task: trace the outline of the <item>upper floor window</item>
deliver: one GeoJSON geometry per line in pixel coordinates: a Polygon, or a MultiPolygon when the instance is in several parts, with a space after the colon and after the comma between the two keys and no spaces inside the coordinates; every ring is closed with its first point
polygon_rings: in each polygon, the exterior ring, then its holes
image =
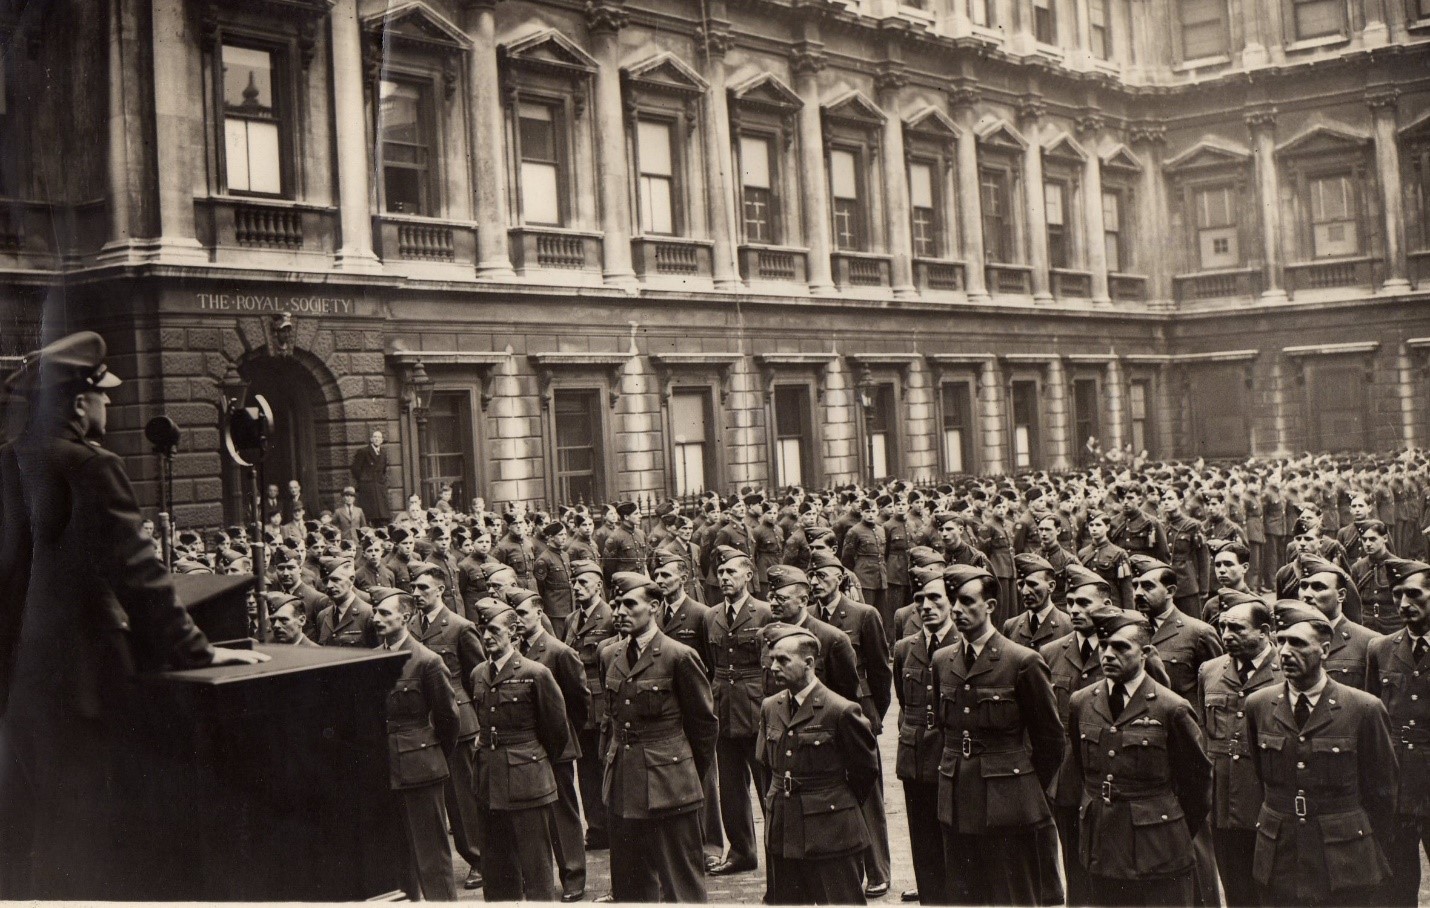
{"type": "Polygon", "coordinates": [[[1105,252],[1108,272],[1121,272],[1127,267],[1128,258],[1124,244],[1125,238],[1122,227],[1123,194],[1119,191],[1103,191],[1102,203],[1105,252]]]}
{"type": "Polygon", "coordinates": [[[232,192],[275,195],[284,194],[283,159],[287,128],[278,90],[283,83],[279,55],[269,50],[224,43],[221,47],[220,57],[223,107],[223,170],[225,187],[232,192]]]}
{"type": "Polygon", "coordinates": [[[1417,21],[1430,19],[1430,0],[1411,0],[1410,7],[1412,18],[1417,21]]]}
{"type": "Polygon", "coordinates": [[[1231,268],[1241,264],[1241,254],[1238,241],[1237,200],[1235,188],[1229,184],[1197,189],[1194,194],[1195,215],[1201,269],[1231,268]]]}
{"type": "Polygon", "coordinates": [[[1044,186],[1044,193],[1049,259],[1050,266],[1054,268],[1070,268],[1070,246],[1067,221],[1068,197],[1068,185],[1060,181],[1047,181],[1044,186]]]}
{"type": "Polygon", "coordinates": [[[677,200],[676,155],[673,145],[672,125],[668,122],[643,120],[637,124],[637,152],[639,179],[640,225],[643,233],[673,235],[678,232],[679,224],[677,200]]]}
{"type": "Polygon", "coordinates": [[[982,208],[983,236],[987,261],[998,263],[1009,263],[1015,261],[1014,227],[1009,172],[995,168],[981,168],[980,173],[980,199],[982,208]]]}
{"type": "Polygon", "coordinates": [[[1105,60],[1110,59],[1112,54],[1109,0],[1088,0],[1090,51],[1095,58],[1105,60]]]}
{"type": "Polygon", "coordinates": [[[996,25],[996,0],[967,0],[969,18],[973,24],[986,27],[992,27],[996,25]]]}
{"type": "Polygon", "coordinates": [[[429,87],[420,83],[383,80],[379,84],[378,130],[380,138],[383,210],[393,213],[431,216],[435,213],[432,198],[433,129],[429,87]]]}
{"type": "Polygon", "coordinates": [[[1181,59],[1193,60],[1226,55],[1229,51],[1228,21],[1226,0],[1180,0],[1178,7],[1181,59]]]}
{"type": "Polygon", "coordinates": [[[1316,258],[1356,255],[1360,247],[1357,225],[1357,187],[1349,172],[1313,178],[1307,181],[1312,231],[1312,255],[1316,258]]]}
{"type": "Polygon", "coordinates": [[[1346,27],[1346,3],[1342,0],[1289,0],[1290,12],[1291,41],[1301,41],[1344,34],[1346,27]]]}
{"type": "Polygon", "coordinates": [[[867,242],[866,215],[860,173],[860,156],[857,151],[845,149],[835,149],[830,152],[830,177],[833,206],[835,247],[842,250],[864,250],[867,242]]]}
{"type": "Polygon", "coordinates": [[[942,247],[942,221],[938,200],[941,194],[938,190],[936,173],[933,165],[927,162],[914,161],[909,168],[909,185],[912,216],[913,253],[916,257],[933,258],[940,254],[942,247]]]}
{"type": "Polygon", "coordinates": [[[562,226],[566,223],[566,172],[563,107],[546,103],[523,102],[518,105],[518,125],[517,136],[520,160],[520,192],[522,220],[528,224],[562,226]]]}
{"type": "Polygon", "coordinates": [[[1430,141],[1422,138],[1410,146],[1408,155],[1410,172],[1409,191],[1414,206],[1406,219],[1411,248],[1418,250],[1430,248],[1430,141]]]}
{"type": "Polygon", "coordinates": [[[740,162],[742,177],[743,217],[746,240],[755,243],[776,243],[780,241],[775,183],[775,170],[771,140],[767,137],[742,135],[739,139],[740,162]]]}
{"type": "Polygon", "coordinates": [[[1033,15],[1034,37],[1037,42],[1050,45],[1057,44],[1057,29],[1056,14],[1053,4],[1053,0],[1033,0],[1033,15]]]}

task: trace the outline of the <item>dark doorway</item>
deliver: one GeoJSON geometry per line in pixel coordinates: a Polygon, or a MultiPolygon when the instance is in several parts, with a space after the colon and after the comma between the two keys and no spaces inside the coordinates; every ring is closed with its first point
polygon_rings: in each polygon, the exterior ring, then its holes
{"type": "MultiPolygon", "coordinates": [[[[282,495],[289,480],[296,479],[302,484],[304,505],[310,516],[315,516],[323,507],[332,505],[323,496],[334,491],[319,489],[314,423],[320,411],[322,398],[313,376],[297,361],[291,358],[261,356],[243,363],[238,370],[242,378],[249,383],[248,401],[263,395],[273,412],[274,424],[269,436],[269,447],[263,466],[265,483],[278,485],[282,495]]],[[[225,515],[232,523],[239,517],[241,496],[248,491],[240,488],[241,477],[231,463],[227,465],[225,515]]]]}
{"type": "Polygon", "coordinates": [[[1246,409],[1245,371],[1239,366],[1206,368],[1194,372],[1190,384],[1190,391],[1193,428],[1193,448],[1190,455],[1208,457],[1245,457],[1251,452],[1246,409]]]}

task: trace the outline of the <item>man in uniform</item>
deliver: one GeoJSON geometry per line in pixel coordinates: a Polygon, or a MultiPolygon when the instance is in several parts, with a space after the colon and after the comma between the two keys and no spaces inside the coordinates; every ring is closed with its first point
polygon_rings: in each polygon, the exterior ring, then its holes
{"type": "Polygon", "coordinates": [[[1105,580],[1111,593],[1112,604],[1120,608],[1131,608],[1133,593],[1131,584],[1132,572],[1128,552],[1109,539],[1109,518],[1101,511],[1093,510],[1088,512],[1084,527],[1089,539],[1089,544],[1079,551],[1078,560],[1105,580]]]}
{"type": "Polygon", "coordinates": [[[1168,488],[1163,495],[1162,502],[1167,522],[1167,538],[1171,553],[1169,563],[1176,573],[1175,605],[1184,614],[1199,620],[1209,582],[1211,557],[1201,523],[1184,513],[1181,494],[1174,488],[1168,488]]]}
{"type": "Polygon", "coordinates": [[[1395,828],[1396,762],[1386,707],[1371,695],[1338,682],[1323,669],[1334,631],[1323,612],[1303,605],[1278,603],[1275,613],[1277,657],[1287,683],[1262,688],[1247,699],[1247,747],[1265,790],[1252,868],[1264,905],[1310,906],[1378,904],[1384,893],[1380,888],[1391,875],[1385,853],[1395,828]]]}
{"type": "Polygon", "coordinates": [[[460,723],[453,687],[442,659],[418,641],[407,630],[414,607],[412,597],[398,589],[376,587],[368,592],[373,601],[373,621],[383,649],[410,653],[387,700],[388,757],[391,787],[400,792],[410,862],[406,893],[411,900],[456,900],[447,813],[444,808],[444,786],[449,776],[449,758],[454,758],[460,723]]]}
{"type": "Polygon", "coordinates": [[[477,800],[481,807],[485,836],[482,865],[487,901],[553,901],[555,897],[550,806],[559,799],[553,764],[561,758],[569,742],[566,708],[557,680],[544,665],[517,652],[517,639],[522,627],[516,612],[507,605],[485,600],[480,610],[482,642],[489,657],[472,673],[473,697],[481,723],[477,743],[477,800]]]}
{"type": "Polygon", "coordinates": [[[843,631],[809,614],[808,607],[812,586],[810,579],[802,570],[785,565],[774,565],[769,572],[769,601],[774,621],[766,626],[764,635],[766,668],[765,695],[771,696],[779,692],[783,683],[768,661],[770,644],[779,637],[775,630],[789,626],[800,627],[812,634],[820,644],[815,666],[820,681],[836,694],[857,701],[859,695],[860,681],[855,653],[848,637],[843,631]]]}
{"type": "MultiPolygon", "coordinates": [[[[810,578],[815,596],[815,615],[844,633],[853,645],[860,682],[858,701],[876,736],[882,734],[882,722],[892,702],[892,679],[888,644],[880,614],[870,605],[853,602],[839,592],[839,583],[842,578],[843,564],[827,553],[815,552],[811,560],[812,574],[810,578]]],[[[871,796],[862,805],[870,827],[871,845],[866,860],[866,895],[871,898],[881,897],[890,887],[890,861],[881,769],[880,782],[871,796]]]]}
{"type": "Polygon", "coordinates": [[[1015,616],[1017,598],[1015,584],[1016,569],[1014,562],[1013,538],[1014,528],[1007,511],[1016,499],[1016,494],[1010,489],[1003,489],[991,499],[987,516],[981,529],[984,535],[984,550],[990,564],[990,570],[997,579],[1000,588],[997,600],[998,611],[990,619],[998,623],[1015,616]]]}
{"type": "Polygon", "coordinates": [[[715,755],[717,723],[709,681],[695,651],[661,633],[655,619],[661,592],[645,575],[622,572],[612,578],[617,617],[628,643],[616,648],[603,683],[611,698],[611,731],[604,784],[611,826],[612,895],[616,901],[706,902],[700,812],[703,799],[702,779],[708,778],[715,755]]]}
{"type": "Polygon", "coordinates": [[[841,562],[857,575],[864,602],[876,608],[885,624],[885,636],[889,634],[893,611],[900,603],[886,606],[884,593],[887,583],[885,556],[886,550],[886,537],[883,528],[877,522],[877,509],[874,502],[866,499],[859,506],[859,522],[847,530],[840,549],[841,562]]]}
{"type": "Polygon", "coordinates": [[[1052,837],[1039,832],[1053,823],[1044,790],[1059,768],[1066,744],[1046,663],[1035,652],[1005,639],[990,623],[998,590],[997,580],[986,571],[955,564],[944,572],[944,585],[952,599],[952,617],[962,639],[958,645],[942,648],[933,656],[934,692],[944,747],[940,765],[938,808],[948,880],[947,896],[956,904],[995,905],[1056,905],[1063,898],[1060,884],[1046,875],[1056,862],[1052,837]]]}
{"type": "Polygon", "coordinates": [[[1202,664],[1222,654],[1221,642],[1215,629],[1201,620],[1182,613],[1174,604],[1180,576],[1165,562],[1141,554],[1131,558],[1133,574],[1133,602],[1137,610],[1147,617],[1150,623],[1151,641],[1165,664],[1173,692],[1190,702],[1195,699],[1198,673],[1202,664]]]}
{"type": "Polygon", "coordinates": [[[296,550],[286,545],[277,548],[271,558],[276,590],[298,597],[304,604],[306,633],[317,642],[320,631],[319,614],[333,603],[329,598],[304,580],[302,576],[302,558],[296,550]]]}
{"type": "Polygon", "coordinates": [[[619,521],[606,538],[602,553],[602,565],[608,580],[619,572],[643,572],[646,568],[648,553],[643,533],[639,526],[640,512],[638,504],[633,501],[622,501],[615,508],[619,521]]]}
{"type": "Polygon", "coordinates": [[[528,537],[529,528],[525,516],[514,511],[508,511],[502,515],[506,525],[506,535],[492,548],[492,555],[495,560],[510,567],[516,575],[518,585],[533,590],[538,589],[532,571],[536,556],[531,541],[528,537]]]}
{"type": "MultiPolygon", "coordinates": [[[[1060,536],[1063,525],[1056,515],[1046,514],[1037,520],[1035,529],[1037,542],[1035,552],[1053,568],[1052,578],[1054,583],[1051,596],[1051,600],[1058,609],[1065,611],[1066,591],[1064,584],[1064,570],[1069,564],[1078,563],[1077,556],[1061,545],[1060,536]]],[[[1015,570],[1017,564],[1015,556],[1015,570]]]]}
{"type": "Polygon", "coordinates": [[[343,538],[353,543],[358,543],[358,531],[368,526],[367,518],[362,508],[356,504],[356,488],[350,485],[342,489],[342,502],[333,512],[333,521],[343,538]]]}
{"type": "Polygon", "coordinates": [[[913,530],[908,519],[909,505],[905,499],[886,495],[879,498],[876,503],[888,516],[882,523],[886,540],[886,558],[887,586],[885,594],[885,606],[881,611],[886,617],[885,633],[889,640],[897,640],[898,636],[893,618],[894,611],[908,603],[911,595],[910,560],[909,551],[912,545],[913,530]]]}
{"type": "Polygon", "coordinates": [[[577,730],[580,755],[577,765],[582,806],[586,817],[586,848],[605,848],[608,844],[606,808],[601,793],[603,773],[602,752],[600,746],[600,728],[606,718],[608,699],[603,682],[599,653],[601,644],[614,635],[614,619],[610,608],[603,598],[603,576],[600,565],[593,561],[583,559],[571,562],[571,580],[575,609],[569,618],[563,643],[577,652],[585,671],[587,686],[591,694],[591,708],[586,720],[577,730]]]}
{"type": "Polygon", "coordinates": [[[564,636],[567,618],[571,614],[573,600],[570,575],[570,560],[567,550],[569,538],[565,525],[558,521],[544,526],[541,534],[546,543],[546,549],[535,559],[533,573],[545,612],[551,622],[554,634],[558,637],[564,636]]]}
{"type": "Polygon", "coordinates": [[[517,646],[523,656],[546,667],[556,681],[561,692],[568,725],[568,742],[559,755],[552,756],[552,766],[557,785],[558,799],[550,808],[551,834],[563,902],[579,901],[584,897],[587,875],[582,826],[577,790],[576,763],[581,754],[577,730],[585,726],[590,712],[591,696],[582,662],[576,652],[543,628],[543,599],[530,590],[518,589],[508,592],[508,603],[514,610],[520,625],[517,646]]]}
{"type": "Polygon", "coordinates": [[[934,517],[943,556],[947,564],[963,564],[991,571],[991,566],[986,555],[967,542],[962,519],[956,512],[942,512],[934,517]]]}
{"type": "Polygon", "coordinates": [[[351,560],[330,558],[323,561],[328,605],[319,613],[316,642],[321,645],[371,648],[377,644],[377,635],[373,626],[371,605],[359,599],[354,583],[354,570],[351,560]]]}
{"type": "Polygon", "coordinates": [[[411,566],[421,560],[416,554],[416,544],[415,531],[396,526],[388,534],[394,548],[384,563],[392,574],[397,588],[406,591],[410,591],[411,577],[411,566]]]}
{"type": "Polygon", "coordinates": [[[773,620],[768,604],[753,597],[750,592],[754,568],[749,557],[739,550],[722,545],[714,554],[719,563],[717,575],[723,599],[705,615],[706,633],[710,646],[715,711],[719,719],[719,735],[715,750],[719,776],[720,810],[728,849],[724,860],[710,869],[715,875],[751,871],[758,866],[750,791],[751,777],[760,778],[755,754],[759,702],[763,695],[763,678],[761,629],[773,620]]]}
{"type": "Polygon", "coordinates": [[[1106,497],[1110,506],[1120,507],[1120,512],[1110,525],[1108,539],[1129,555],[1144,554],[1163,560],[1171,556],[1165,529],[1141,507],[1141,488],[1134,484],[1113,486],[1106,497]]]}
{"type": "MultiPolygon", "coordinates": [[[[947,564],[941,551],[926,546],[918,545],[910,549],[910,575],[914,590],[922,587],[928,576],[941,576],[942,571],[947,564]]],[[[923,624],[919,611],[917,596],[914,601],[900,607],[894,614],[895,637],[890,642],[895,644],[903,638],[922,630],[923,624]]]]}
{"type": "Polygon", "coordinates": [[[1015,556],[1015,565],[1019,578],[1018,585],[1023,611],[1003,624],[1001,633],[1014,643],[1037,650],[1043,645],[1072,632],[1072,626],[1069,617],[1055,606],[1052,595],[1062,571],[1037,554],[1024,553],[1015,556]]]}
{"type": "Polygon", "coordinates": [[[769,590],[767,575],[768,569],[780,563],[783,552],[783,539],[775,520],[776,515],[773,502],[763,501],[752,509],[756,516],[756,523],[751,533],[755,574],[755,593],[760,598],[764,598],[769,590]]]}
{"type": "Polygon", "coordinates": [[[771,904],[865,904],[860,881],[861,855],[869,846],[869,834],[858,809],[879,779],[877,741],[857,704],[822,684],[814,668],[821,644],[809,630],[789,624],[773,625],[769,631],[771,668],[786,690],[765,698],[761,708],[757,754],[771,782],[765,795],[767,820],[766,855],[769,871],[766,901],[771,904]]]}
{"type": "Polygon", "coordinates": [[[1206,493],[1204,498],[1206,521],[1203,531],[1204,540],[1210,545],[1215,542],[1234,543],[1245,546],[1248,540],[1245,530],[1237,523],[1227,516],[1227,500],[1224,492],[1216,488],[1206,493]]]}
{"type": "Polygon", "coordinates": [[[473,526],[470,538],[470,550],[458,564],[459,574],[459,592],[463,605],[464,615],[470,620],[476,615],[475,604],[481,599],[490,597],[484,567],[489,564],[500,564],[491,556],[492,540],[490,532],[479,526],[473,526]]]}
{"type": "Polygon", "coordinates": [[[427,530],[430,549],[425,558],[425,563],[436,566],[441,572],[441,578],[444,589],[443,601],[447,608],[455,613],[460,606],[459,589],[460,568],[458,560],[452,550],[452,537],[447,528],[440,525],[434,525],[427,530]]]}
{"type": "Polygon", "coordinates": [[[1430,853],[1430,738],[1430,642],[1430,563],[1392,558],[1386,563],[1396,605],[1405,623],[1399,632],[1373,640],[1368,647],[1367,692],[1380,698],[1387,710],[1399,772],[1392,846],[1387,854],[1393,877],[1383,894],[1386,904],[1409,907],[1418,904],[1422,848],[1430,853]]]}
{"type": "Polygon", "coordinates": [[[1386,564],[1394,558],[1388,547],[1390,532],[1386,524],[1376,518],[1364,522],[1357,540],[1358,547],[1364,554],[1352,563],[1350,573],[1361,602],[1362,621],[1367,628],[1379,634],[1393,634],[1403,626],[1403,619],[1395,605],[1392,594],[1392,581],[1386,564]]]}
{"type": "Polygon", "coordinates": [[[1340,528],[1335,537],[1345,552],[1346,561],[1352,566],[1367,554],[1361,538],[1366,528],[1374,517],[1368,496],[1358,492],[1349,495],[1349,508],[1352,522],[1340,528]]]}
{"type": "Polygon", "coordinates": [[[937,704],[933,698],[932,656],[945,647],[960,642],[951,617],[951,605],[943,580],[943,566],[914,568],[914,578],[920,585],[913,602],[922,628],[896,642],[893,653],[893,674],[900,710],[896,773],[903,786],[916,888],[903,893],[903,900],[933,905],[947,904],[947,880],[938,815],[938,771],[943,745],[938,723],[937,704]]]}
{"type": "Polygon", "coordinates": [[[1075,693],[1071,702],[1068,735],[1072,747],[1068,758],[1083,788],[1079,835],[1082,863],[1088,874],[1091,904],[1105,906],[1184,906],[1195,902],[1193,836],[1205,825],[1210,764],[1203,750],[1191,704],[1149,677],[1145,661],[1152,650],[1146,616],[1125,610],[1107,611],[1098,614],[1099,658],[1105,680],[1075,693]]]}
{"type": "Polygon", "coordinates": [[[1337,564],[1317,556],[1303,554],[1296,560],[1301,575],[1298,590],[1301,601],[1318,609],[1332,628],[1328,653],[1322,659],[1324,672],[1341,685],[1364,690],[1366,685],[1366,662],[1369,643],[1378,636],[1375,632],[1351,620],[1346,614],[1348,602],[1354,597],[1358,606],[1359,601],[1349,575],[1337,564]]]}
{"type": "Polygon", "coordinates": [[[1246,700],[1253,692],[1284,681],[1271,646],[1274,623],[1271,608],[1250,593],[1224,591],[1220,627],[1226,653],[1203,664],[1198,674],[1196,707],[1212,763],[1212,836],[1218,872],[1229,906],[1257,906],[1258,896],[1253,878],[1252,856],[1256,845],[1256,822],[1263,794],[1246,742],[1246,700]]]}
{"type": "Polygon", "coordinates": [[[474,740],[477,734],[477,718],[472,701],[472,673],[485,657],[476,626],[450,609],[445,602],[446,573],[436,565],[423,562],[414,568],[413,591],[417,607],[409,621],[408,631],[423,645],[440,657],[452,681],[459,721],[458,746],[449,760],[450,775],[444,786],[445,803],[458,853],[468,863],[469,873],[464,883],[465,888],[474,889],[482,886],[480,816],[474,793],[475,765],[474,740]]]}
{"type": "Polygon", "coordinates": [[[1255,595],[1245,580],[1249,573],[1251,557],[1249,549],[1244,545],[1234,542],[1222,542],[1212,546],[1212,566],[1218,593],[1208,598],[1202,607],[1201,619],[1206,623],[1216,625],[1220,614],[1227,606],[1229,599],[1226,594],[1232,592],[1248,595],[1255,595]]]}
{"type": "Polygon", "coordinates": [[[385,550],[381,540],[373,534],[362,542],[362,559],[355,569],[354,585],[365,592],[374,586],[391,588],[395,586],[395,577],[392,571],[384,564],[385,550]]]}

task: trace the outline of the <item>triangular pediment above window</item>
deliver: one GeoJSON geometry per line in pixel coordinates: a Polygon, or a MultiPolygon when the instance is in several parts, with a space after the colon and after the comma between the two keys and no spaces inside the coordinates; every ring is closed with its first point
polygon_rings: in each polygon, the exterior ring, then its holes
{"type": "Polygon", "coordinates": [[[959,127],[945,114],[934,106],[928,106],[905,119],[904,123],[906,131],[920,136],[943,141],[953,141],[960,133],[959,127]]]}
{"type": "Polygon", "coordinates": [[[759,73],[730,87],[729,92],[731,98],[734,102],[753,107],[783,111],[798,110],[802,105],[802,101],[792,89],[771,73],[759,73]]]}
{"type": "Polygon", "coordinates": [[[1239,167],[1247,163],[1251,157],[1250,149],[1222,140],[1204,140],[1168,160],[1164,169],[1173,172],[1187,170],[1210,168],[1239,167]]]}
{"type": "Polygon", "coordinates": [[[363,19],[364,28],[381,36],[385,42],[407,45],[413,47],[448,51],[467,50],[471,45],[470,39],[454,24],[421,0],[407,0],[384,7],[378,12],[363,19]]]}
{"type": "Polygon", "coordinates": [[[673,53],[664,52],[622,69],[626,83],[644,90],[659,91],[690,96],[700,95],[706,91],[707,83],[697,72],[673,53]]]}
{"type": "Polygon", "coordinates": [[[1043,151],[1045,157],[1074,162],[1086,161],[1087,153],[1073,138],[1066,133],[1059,133],[1045,144],[1043,151]]]}
{"type": "Polygon", "coordinates": [[[1358,152],[1370,143],[1370,136],[1343,126],[1334,126],[1319,124],[1308,128],[1278,146],[1276,150],[1278,155],[1313,155],[1358,152]]]}
{"type": "Polygon", "coordinates": [[[1012,151],[1021,151],[1027,148],[1027,141],[1009,124],[1000,118],[992,117],[984,120],[975,128],[981,145],[991,148],[1000,148],[1012,151]]]}
{"type": "Polygon", "coordinates": [[[1142,162],[1125,145],[1119,144],[1101,156],[1102,165],[1104,169],[1140,172],[1143,168],[1142,162]]]}
{"type": "Polygon", "coordinates": [[[872,128],[882,125],[885,121],[885,115],[868,97],[858,90],[851,90],[823,105],[822,112],[828,120],[872,128]]]}
{"type": "Polygon", "coordinates": [[[597,69],[597,62],[581,48],[555,29],[545,29],[503,44],[500,49],[506,61],[512,65],[533,70],[545,70],[568,74],[594,74],[597,69]]]}

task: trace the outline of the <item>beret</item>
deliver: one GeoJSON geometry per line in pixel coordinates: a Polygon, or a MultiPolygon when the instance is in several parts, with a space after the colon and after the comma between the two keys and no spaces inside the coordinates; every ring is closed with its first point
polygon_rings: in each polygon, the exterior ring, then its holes
{"type": "Polygon", "coordinates": [[[961,564],[954,564],[946,567],[943,572],[943,577],[948,593],[953,594],[964,585],[974,580],[981,578],[993,579],[993,575],[988,571],[982,568],[961,564]]]}
{"type": "Polygon", "coordinates": [[[508,604],[493,598],[482,598],[474,605],[480,624],[488,624],[504,614],[509,613],[515,616],[515,611],[508,604]]]}
{"type": "Polygon", "coordinates": [[[543,538],[549,539],[566,530],[565,525],[558,521],[554,521],[545,525],[541,530],[541,534],[543,538]]]}
{"type": "Polygon", "coordinates": [[[611,579],[611,588],[614,596],[623,596],[640,589],[644,589],[653,595],[659,595],[659,591],[652,580],[647,575],[635,572],[616,572],[611,579]]]}
{"type": "Polygon", "coordinates": [[[915,546],[909,549],[909,556],[912,566],[922,567],[947,564],[945,556],[939,551],[927,546],[915,546]]]}
{"type": "Polygon", "coordinates": [[[1111,592],[1111,584],[1104,578],[1090,569],[1080,564],[1070,563],[1061,570],[1065,579],[1066,589],[1070,592],[1075,589],[1091,585],[1099,588],[1106,592],[1111,592]]]}
{"type": "Polygon", "coordinates": [[[1171,566],[1162,560],[1143,554],[1134,554],[1129,559],[1135,577],[1157,570],[1172,570],[1171,566]]]}
{"type": "Polygon", "coordinates": [[[1097,612],[1092,618],[1099,638],[1106,639],[1124,627],[1133,626],[1140,626],[1151,629],[1147,617],[1136,611],[1125,609],[1105,609],[1097,612]]]}
{"type": "Polygon", "coordinates": [[[401,590],[389,587],[371,586],[366,590],[372,605],[376,606],[387,599],[396,596],[407,597],[410,601],[410,596],[401,590]]]}
{"type": "Polygon", "coordinates": [[[616,512],[619,516],[624,517],[630,516],[638,511],[638,504],[632,501],[622,501],[616,505],[616,512]]]}
{"type": "Polygon", "coordinates": [[[742,503],[748,506],[753,506],[761,504],[764,500],[762,496],[757,493],[751,493],[743,496],[742,503]]]}
{"type": "Polygon", "coordinates": [[[400,543],[405,541],[412,535],[408,530],[402,527],[394,527],[389,531],[388,538],[394,543],[400,543]]]}
{"type": "Polygon", "coordinates": [[[844,569],[844,566],[840,559],[831,553],[821,552],[811,553],[810,566],[810,571],[816,571],[825,569],[836,568],[842,573],[844,569]]]}
{"type": "Polygon", "coordinates": [[[818,648],[818,639],[809,631],[803,627],[782,622],[772,622],[761,629],[766,647],[773,646],[776,642],[789,638],[806,638],[814,643],[818,648]]]}
{"type": "Polygon", "coordinates": [[[1389,558],[1384,562],[1392,585],[1398,585],[1416,574],[1430,572],[1430,565],[1422,561],[1399,558],[1389,558]]]}
{"type": "Polygon", "coordinates": [[[1034,573],[1046,571],[1050,572],[1054,571],[1053,566],[1045,559],[1038,555],[1030,553],[1021,553],[1015,556],[1015,567],[1019,576],[1024,576],[1034,573]]]}
{"type": "Polygon", "coordinates": [[[1304,623],[1310,623],[1322,627],[1325,632],[1329,633],[1331,629],[1330,623],[1320,611],[1297,600],[1278,600],[1274,606],[1274,612],[1275,626],[1277,630],[1285,630],[1297,624],[1304,623]]]}
{"type": "Polygon", "coordinates": [[[881,509],[891,507],[894,503],[894,498],[887,494],[881,494],[875,500],[875,505],[881,509]]]}
{"type": "Polygon", "coordinates": [[[791,565],[778,564],[770,567],[767,572],[767,585],[770,590],[780,589],[792,585],[801,585],[810,586],[810,580],[803,570],[791,565]]]}
{"type": "Polygon", "coordinates": [[[570,562],[570,575],[573,579],[578,576],[586,574],[591,574],[602,575],[602,570],[599,564],[589,559],[578,559],[570,562]]]}

